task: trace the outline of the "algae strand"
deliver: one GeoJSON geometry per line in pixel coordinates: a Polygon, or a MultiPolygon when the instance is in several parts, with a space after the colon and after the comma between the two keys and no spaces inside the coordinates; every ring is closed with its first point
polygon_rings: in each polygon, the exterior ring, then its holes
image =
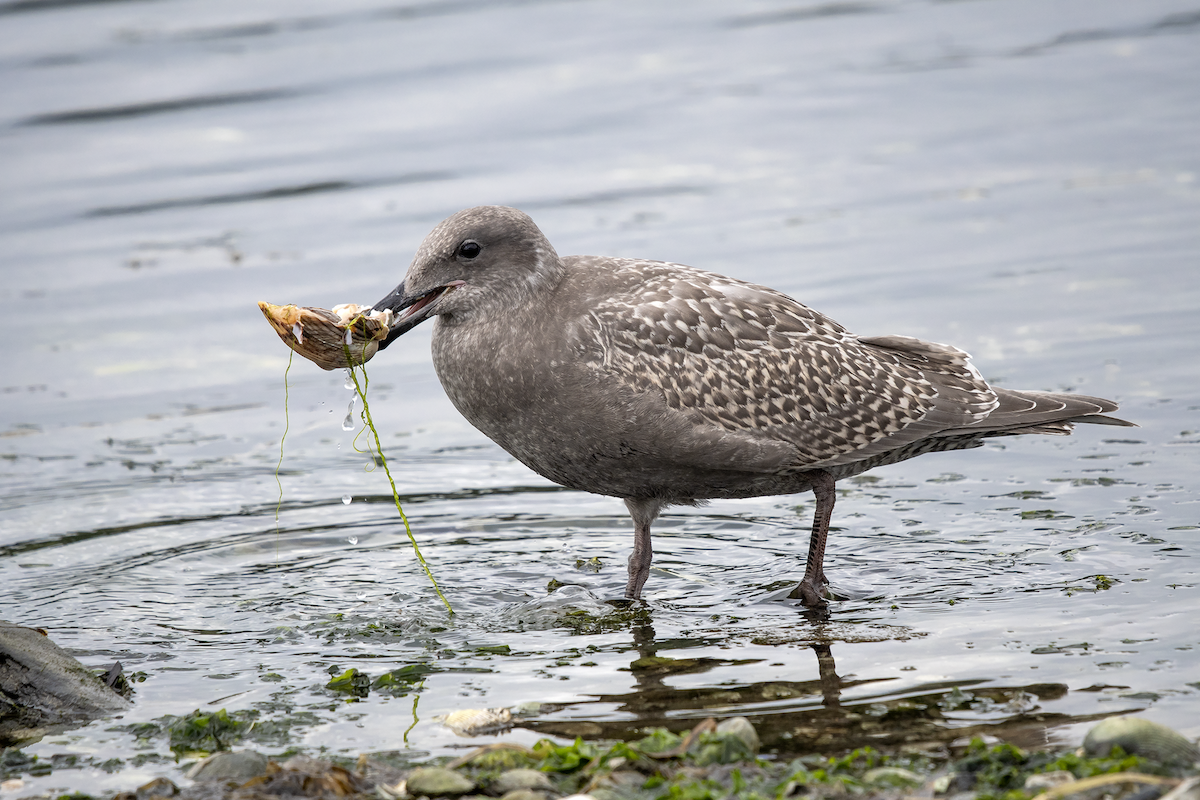
{"type": "Polygon", "coordinates": [[[277,547],[276,556],[278,560],[279,536],[280,532],[279,525],[279,519],[283,498],[283,490],[280,473],[284,457],[284,443],[290,428],[289,397],[289,386],[288,379],[293,360],[294,352],[289,349],[289,357],[283,380],[285,393],[284,398],[285,426],[280,442],[279,458],[275,470],[275,477],[278,489],[278,497],[275,512],[275,519],[277,539],[276,543],[277,547]]]}
{"type": "Polygon", "coordinates": [[[356,369],[362,370],[362,382],[360,383],[351,355],[348,343],[344,343],[349,375],[353,383],[356,394],[362,403],[361,417],[374,438],[375,446],[375,453],[378,457],[378,464],[382,466],[390,486],[394,503],[416,556],[432,585],[436,594],[446,607],[449,614],[453,617],[454,611],[440,588],[420,550],[406,515],[402,508],[396,486],[384,455],[379,435],[371,417],[366,395],[366,391],[369,386],[369,379],[362,361],[356,369]]]}
{"type": "Polygon", "coordinates": [[[412,716],[413,720],[409,727],[403,732],[403,742],[406,747],[409,747],[408,737],[410,732],[415,728],[419,721],[419,718],[417,713],[420,694],[414,691],[412,709],[412,716]]]}

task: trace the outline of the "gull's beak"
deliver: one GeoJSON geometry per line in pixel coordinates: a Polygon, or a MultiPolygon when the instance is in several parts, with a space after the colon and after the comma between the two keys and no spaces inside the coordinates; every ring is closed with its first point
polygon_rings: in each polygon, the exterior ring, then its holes
{"type": "Polygon", "coordinates": [[[385,339],[380,342],[379,349],[384,349],[394,340],[430,317],[436,314],[437,301],[446,294],[458,286],[464,285],[464,281],[455,281],[422,293],[407,293],[404,281],[384,298],[373,305],[373,309],[380,311],[387,309],[393,312],[393,323],[385,339]]]}

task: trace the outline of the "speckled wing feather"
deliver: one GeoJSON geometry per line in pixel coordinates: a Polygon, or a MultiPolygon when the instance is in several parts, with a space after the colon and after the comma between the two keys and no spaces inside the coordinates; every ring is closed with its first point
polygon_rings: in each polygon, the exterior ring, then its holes
{"type": "Polygon", "coordinates": [[[636,392],[659,394],[669,407],[728,432],[789,443],[795,450],[794,469],[828,467],[860,461],[950,429],[967,427],[985,418],[997,406],[997,397],[959,349],[903,337],[859,339],[834,321],[774,290],[674,264],[627,260],[615,265],[614,283],[628,288],[595,306],[592,313],[600,346],[594,368],[636,392]]]}

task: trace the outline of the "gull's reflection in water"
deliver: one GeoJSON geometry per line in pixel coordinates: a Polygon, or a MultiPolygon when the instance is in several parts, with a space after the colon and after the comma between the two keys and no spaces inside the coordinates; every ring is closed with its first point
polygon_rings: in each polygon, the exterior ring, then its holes
{"type": "Polygon", "coordinates": [[[893,676],[872,677],[840,674],[834,657],[835,645],[849,646],[844,640],[834,640],[826,625],[817,624],[810,639],[779,647],[780,655],[813,652],[816,664],[806,658],[793,666],[797,680],[729,681],[729,669],[762,661],[732,657],[672,657],[663,654],[680,649],[680,640],[658,640],[651,619],[639,621],[631,630],[632,658],[628,667],[634,683],[628,693],[595,695],[591,700],[559,707],[544,717],[523,721],[522,726],[545,734],[594,739],[639,739],[647,728],[662,727],[681,734],[710,718],[747,717],[757,729],[764,751],[792,755],[814,752],[830,753],[865,746],[926,745],[939,748],[955,740],[982,734],[1001,735],[1007,741],[1046,747],[1052,728],[1097,719],[1100,715],[1076,716],[1045,711],[1042,704],[1066,696],[1067,686],[1055,683],[1002,687],[984,678],[901,686],[893,676]],[[721,678],[706,685],[696,677],[719,669],[721,678]]]}

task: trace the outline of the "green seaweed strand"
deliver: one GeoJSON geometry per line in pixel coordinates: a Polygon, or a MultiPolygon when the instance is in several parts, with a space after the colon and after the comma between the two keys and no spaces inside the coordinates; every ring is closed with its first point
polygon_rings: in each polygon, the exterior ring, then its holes
{"type": "MultiPolygon", "coordinates": [[[[412,715],[413,720],[411,725],[403,732],[403,741],[406,747],[408,746],[408,735],[416,726],[419,721],[419,718],[417,713],[420,694],[416,691],[413,698],[412,715]]],[[[424,682],[422,681],[419,688],[423,688],[424,682]]]]}
{"type": "Polygon", "coordinates": [[[362,383],[359,381],[348,344],[343,344],[347,360],[348,368],[356,393],[363,405],[361,417],[370,430],[375,442],[375,450],[389,482],[394,502],[415,554],[429,579],[437,595],[446,607],[449,614],[453,617],[454,611],[442,592],[419,548],[407,518],[401,506],[397,489],[384,455],[379,435],[372,419],[366,397],[366,391],[370,383],[362,362],[356,368],[362,370],[362,383]]]}
{"type": "MultiPolygon", "coordinates": [[[[289,359],[284,375],[284,382],[285,396],[284,401],[285,423],[285,429],[281,437],[279,456],[275,471],[275,477],[279,493],[275,513],[275,518],[277,537],[279,533],[279,519],[283,497],[283,489],[281,481],[280,472],[284,457],[284,443],[290,427],[289,404],[289,387],[288,378],[292,364],[293,351],[289,350],[289,359]]],[[[278,548],[278,537],[277,539],[277,550],[278,548]]]]}

